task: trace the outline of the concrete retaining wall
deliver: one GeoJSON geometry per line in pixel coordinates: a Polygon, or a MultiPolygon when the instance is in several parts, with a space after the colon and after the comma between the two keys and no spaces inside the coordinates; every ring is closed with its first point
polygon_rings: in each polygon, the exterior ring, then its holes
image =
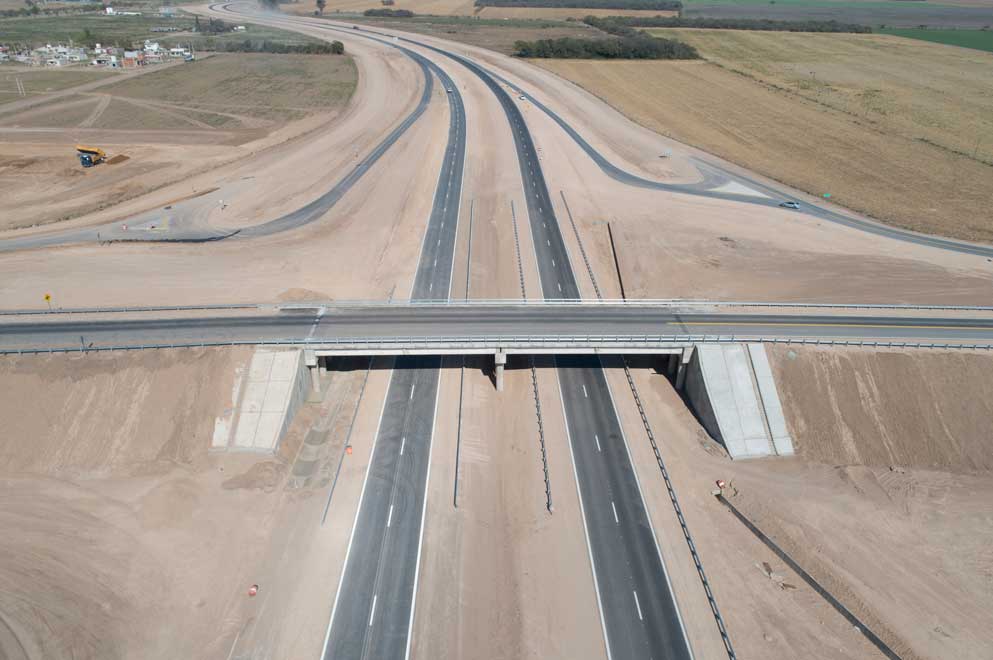
{"type": "Polygon", "coordinates": [[[724,345],[697,345],[688,368],[685,391],[692,406],[705,429],[716,439],[723,444],[733,459],[793,454],[792,442],[787,430],[778,393],[764,347],[760,344],[728,344],[724,345]]]}

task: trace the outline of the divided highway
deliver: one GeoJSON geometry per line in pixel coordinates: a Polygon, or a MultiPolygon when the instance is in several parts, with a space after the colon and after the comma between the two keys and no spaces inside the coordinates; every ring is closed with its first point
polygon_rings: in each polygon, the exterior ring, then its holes
{"type": "MultiPolygon", "coordinates": [[[[438,357],[401,357],[396,360],[381,418],[324,645],[323,659],[400,659],[408,656],[415,603],[417,579],[441,361],[438,357]]],[[[448,142],[411,294],[413,300],[432,299],[449,293],[459,216],[466,141],[465,113],[462,98],[449,77],[432,63],[430,67],[449,91],[450,120],[448,142]]],[[[317,316],[307,332],[317,333],[329,317],[317,316]]],[[[400,49],[425,65],[424,57],[400,49]]]]}

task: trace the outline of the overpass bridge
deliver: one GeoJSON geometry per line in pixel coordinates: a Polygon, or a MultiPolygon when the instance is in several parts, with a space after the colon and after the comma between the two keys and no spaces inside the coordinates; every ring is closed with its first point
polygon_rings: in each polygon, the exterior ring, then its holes
{"type": "Polygon", "coordinates": [[[240,345],[276,345],[304,349],[308,365],[318,370],[328,357],[411,355],[493,355],[499,380],[508,356],[570,354],[651,354],[670,357],[670,368],[681,374],[696,345],[740,343],[799,343],[942,348],[993,348],[993,307],[685,301],[499,301],[442,301],[396,302],[368,301],[247,304],[163,307],[0,311],[0,354],[240,345]]]}

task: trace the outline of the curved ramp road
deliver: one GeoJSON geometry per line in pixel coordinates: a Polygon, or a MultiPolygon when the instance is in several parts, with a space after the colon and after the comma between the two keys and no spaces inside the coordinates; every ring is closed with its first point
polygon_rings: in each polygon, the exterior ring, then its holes
{"type": "MultiPolygon", "coordinates": [[[[630,173],[613,164],[558,114],[526,91],[520,89],[520,94],[554,121],[597,165],[610,178],[623,184],[648,189],[736,201],[740,203],[772,207],[777,207],[784,199],[801,203],[801,212],[837,224],[887,238],[959,253],[993,258],[993,246],[967,243],[908,231],[826,209],[747,177],[732,172],[717,165],[694,159],[703,177],[701,182],[686,184],[672,184],[650,180],[630,173]],[[764,198],[714,190],[729,182],[736,182],[769,196],[764,198]]],[[[489,69],[448,51],[402,36],[402,41],[423,46],[460,62],[479,74],[519,90],[517,85],[489,69]]],[[[363,28],[364,31],[385,36],[392,35],[363,28]]]]}

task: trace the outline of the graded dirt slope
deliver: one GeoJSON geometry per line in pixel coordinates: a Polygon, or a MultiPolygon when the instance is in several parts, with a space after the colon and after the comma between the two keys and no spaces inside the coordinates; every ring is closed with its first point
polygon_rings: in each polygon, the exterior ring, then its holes
{"type": "Polygon", "coordinates": [[[993,222],[983,195],[993,184],[993,101],[985,91],[993,82],[993,54],[872,35],[798,35],[725,31],[713,37],[705,30],[698,35],[683,31],[682,35],[715,62],[628,62],[540,61],[536,63],[584,87],[646,127],[813,194],[830,193],[832,201],[904,228],[970,240],[993,241],[993,222]]]}
{"type": "MultiPolygon", "coordinates": [[[[238,54],[215,55],[192,63],[167,66],[138,75],[117,75],[118,81],[21,109],[19,101],[0,106],[0,194],[9,202],[0,209],[0,230],[52,223],[106,208],[224,163],[251,156],[264,146],[261,141],[280,134],[275,143],[327,123],[345,108],[357,85],[357,68],[349,56],[238,54]],[[127,162],[82,169],[71,146],[79,142],[101,146],[111,155],[129,155],[127,162]]],[[[59,90],[73,82],[93,83],[93,77],[74,74],[51,79],[36,76],[32,85],[59,90]]],[[[192,185],[183,194],[195,192],[192,185]]]]}
{"type": "Polygon", "coordinates": [[[0,659],[35,660],[196,657],[223,660],[255,653],[276,657],[315,657],[319,652],[356,503],[371,431],[382,402],[378,375],[369,381],[369,403],[358,414],[355,461],[344,464],[334,505],[325,513],[327,486],[338,462],[364,373],[360,370],[335,374],[324,402],[301,407],[275,454],[208,452],[216,418],[229,406],[236,369],[245,369],[252,350],[240,348],[42,357],[7,357],[0,361],[0,418],[5,422],[0,444],[0,488],[4,502],[0,515],[0,659]],[[317,455],[300,451],[305,438],[325,450],[317,455]],[[253,583],[262,587],[255,598],[246,593],[253,583]]]}
{"type": "Polygon", "coordinates": [[[993,381],[987,376],[993,368],[993,354],[953,352],[915,352],[909,353],[773,348],[771,360],[789,425],[796,437],[795,446],[804,458],[822,463],[879,467],[897,466],[959,473],[993,471],[993,439],[990,434],[990,421],[993,417],[993,381]]]}

